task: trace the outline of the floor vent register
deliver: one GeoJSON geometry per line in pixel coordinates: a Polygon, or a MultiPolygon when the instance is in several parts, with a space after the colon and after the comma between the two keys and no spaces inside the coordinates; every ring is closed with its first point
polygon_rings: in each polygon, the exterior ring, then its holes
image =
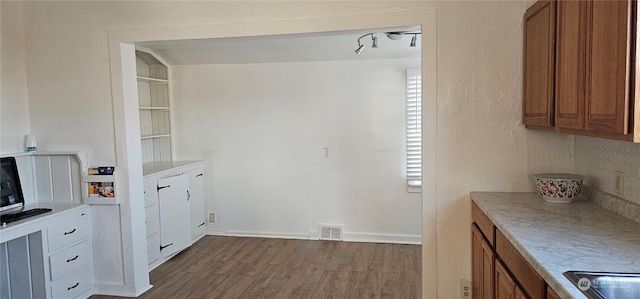
{"type": "Polygon", "coordinates": [[[320,224],[319,227],[320,236],[319,239],[322,240],[331,240],[342,241],[343,239],[343,226],[341,225],[332,225],[320,224]]]}

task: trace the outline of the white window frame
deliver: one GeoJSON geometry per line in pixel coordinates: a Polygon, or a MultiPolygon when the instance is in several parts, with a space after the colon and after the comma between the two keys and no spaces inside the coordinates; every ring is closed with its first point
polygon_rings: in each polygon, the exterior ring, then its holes
{"type": "Polygon", "coordinates": [[[422,152],[421,142],[422,136],[421,130],[422,126],[422,120],[421,81],[421,69],[408,69],[407,74],[406,103],[406,130],[405,134],[406,150],[406,174],[408,189],[409,192],[421,192],[422,174],[421,156],[422,152]]]}

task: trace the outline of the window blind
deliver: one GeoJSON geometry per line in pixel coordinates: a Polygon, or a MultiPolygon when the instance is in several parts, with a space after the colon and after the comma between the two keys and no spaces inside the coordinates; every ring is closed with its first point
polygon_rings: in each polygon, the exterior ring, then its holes
{"type": "Polygon", "coordinates": [[[422,125],[421,116],[421,75],[420,70],[407,70],[407,85],[406,108],[406,136],[407,180],[409,185],[419,186],[421,183],[421,129],[422,125]]]}

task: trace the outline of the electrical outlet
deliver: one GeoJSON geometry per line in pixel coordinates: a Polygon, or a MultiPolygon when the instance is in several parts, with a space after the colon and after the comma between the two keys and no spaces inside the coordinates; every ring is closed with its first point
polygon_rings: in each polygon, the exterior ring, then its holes
{"type": "Polygon", "coordinates": [[[209,222],[214,223],[215,223],[216,219],[216,216],[214,212],[210,212],[209,215],[209,222]]]}
{"type": "Polygon", "coordinates": [[[624,173],[620,171],[616,171],[615,174],[615,193],[618,195],[623,196],[624,184],[624,173]]]}
{"type": "Polygon", "coordinates": [[[460,299],[471,299],[472,288],[472,284],[471,281],[463,279],[459,281],[460,295],[460,299]]]}

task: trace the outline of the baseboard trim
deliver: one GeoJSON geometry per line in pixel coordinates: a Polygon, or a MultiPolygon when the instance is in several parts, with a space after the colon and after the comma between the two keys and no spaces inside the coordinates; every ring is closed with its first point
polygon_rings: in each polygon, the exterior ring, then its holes
{"type": "Polygon", "coordinates": [[[246,237],[254,237],[271,238],[294,239],[299,239],[306,240],[310,237],[306,234],[283,233],[271,232],[257,232],[235,231],[227,231],[227,236],[246,237]]]}
{"type": "Polygon", "coordinates": [[[227,231],[223,229],[211,228],[207,228],[206,233],[206,235],[212,235],[225,236],[227,235],[227,231]]]}
{"type": "Polygon", "coordinates": [[[120,297],[137,297],[141,295],[152,288],[154,286],[150,285],[150,284],[143,288],[134,292],[122,290],[126,287],[122,284],[95,283],[94,282],[93,294],[96,295],[119,296],[120,297]]]}
{"type": "Polygon", "coordinates": [[[380,243],[403,244],[418,245],[422,244],[422,235],[398,235],[380,234],[358,233],[351,233],[345,232],[343,235],[343,240],[350,242],[359,242],[380,243]]]}
{"type": "MultiPolygon", "coordinates": [[[[343,241],[352,242],[386,243],[395,244],[399,244],[422,245],[422,235],[399,235],[381,234],[359,233],[355,233],[343,232],[343,241]]],[[[220,236],[252,237],[271,238],[295,239],[308,240],[319,240],[319,235],[317,231],[311,232],[307,234],[278,233],[266,232],[229,231],[221,229],[207,229],[207,235],[220,236]]]]}

